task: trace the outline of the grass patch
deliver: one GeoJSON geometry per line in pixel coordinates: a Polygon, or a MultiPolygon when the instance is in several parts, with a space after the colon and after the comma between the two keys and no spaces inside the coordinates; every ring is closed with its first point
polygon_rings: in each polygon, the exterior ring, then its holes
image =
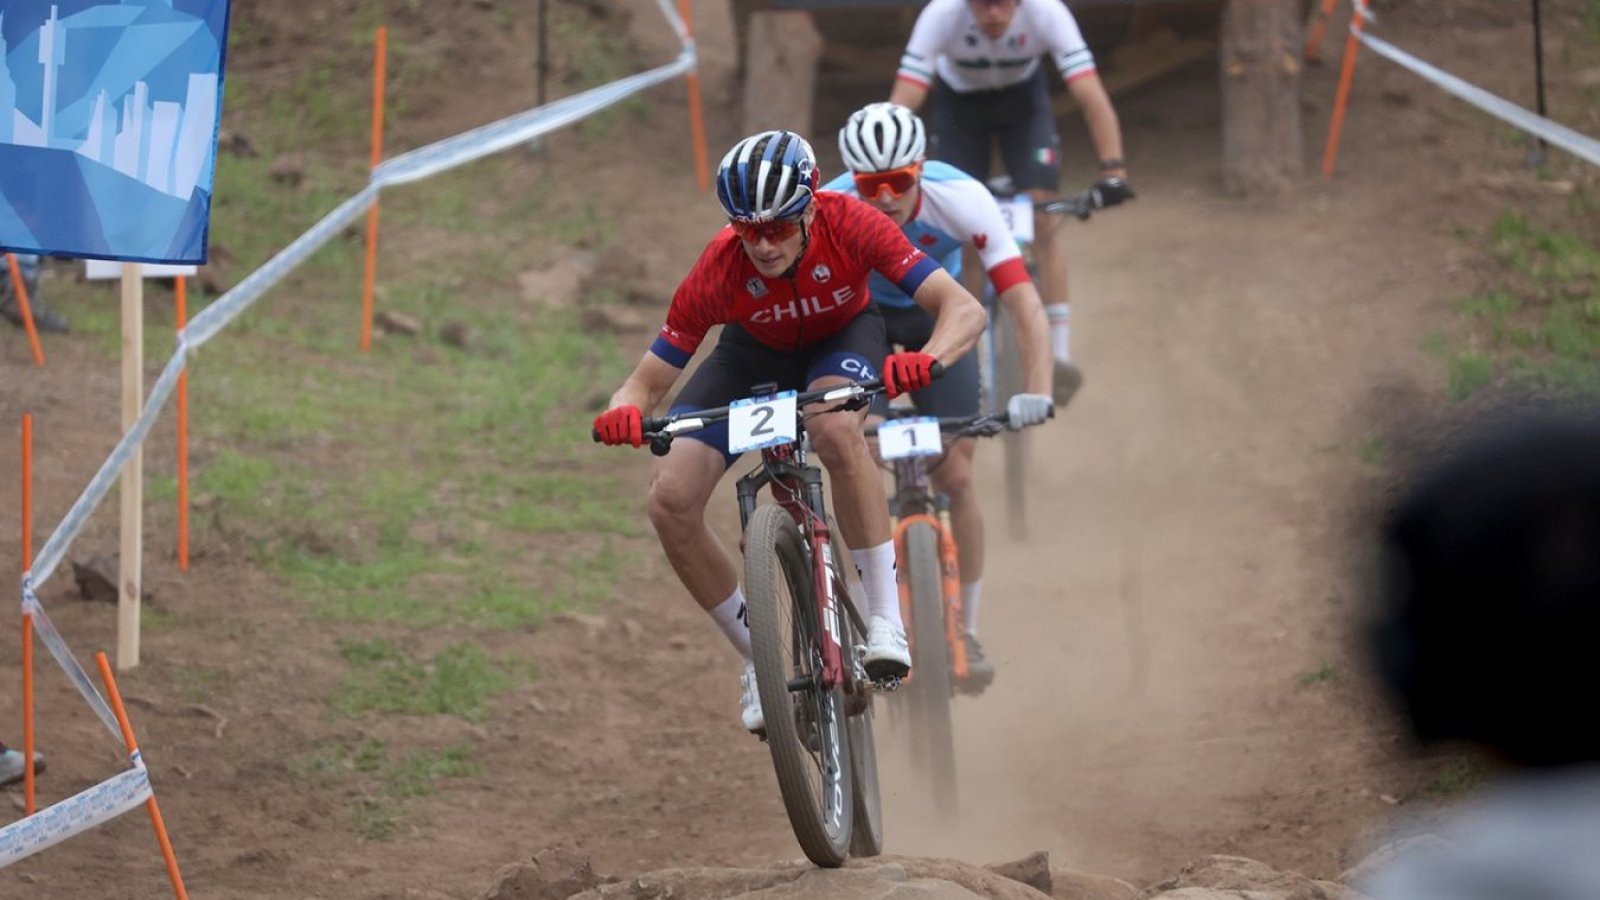
{"type": "Polygon", "coordinates": [[[515,685],[519,678],[517,667],[490,659],[478,646],[468,643],[455,643],[427,661],[415,659],[385,639],[362,641],[346,640],[339,642],[339,651],[351,668],[331,703],[338,712],[355,717],[370,711],[414,715],[453,714],[476,722],[486,716],[488,700],[515,685]]]}
{"type": "Polygon", "coordinates": [[[1476,789],[1486,780],[1486,772],[1482,763],[1470,758],[1456,758],[1449,761],[1423,789],[1428,794],[1441,797],[1455,796],[1476,789]]]}
{"type": "Polygon", "coordinates": [[[1357,450],[1358,458],[1367,465],[1380,466],[1384,464],[1388,453],[1388,443],[1383,437],[1370,436],[1362,440],[1357,450]]]}
{"type": "Polygon", "coordinates": [[[1456,307],[1467,320],[1468,333],[1458,342],[1431,336],[1423,346],[1447,362],[1447,394],[1454,401],[1465,400],[1498,380],[1540,391],[1583,396],[1600,396],[1600,251],[1574,231],[1544,226],[1512,210],[1496,219],[1487,235],[1488,250],[1503,269],[1502,283],[1486,293],[1461,300],[1456,307]]]}
{"type": "Polygon", "coordinates": [[[382,840],[392,836],[402,823],[405,801],[435,793],[441,780],[481,775],[482,767],[471,759],[470,747],[456,744],[439,750],[413,750],[400,755],[392,755],[383,741],[370,738],[356,744],[336,744],[320,747],[289,762],[289,770],[297,778],[321,789],[350,785],[362,792],[351,801],[350,814],[351,827],[367,840],[382,840]]]}
{"type": "Polygon", "coordinates": [[[1301,673],[1298,678],[1300,684],[1307,687],[1330,682],[1337,678],[1337,669],[1333,664],[1324,661],[1315,669],[1301,673]]]}

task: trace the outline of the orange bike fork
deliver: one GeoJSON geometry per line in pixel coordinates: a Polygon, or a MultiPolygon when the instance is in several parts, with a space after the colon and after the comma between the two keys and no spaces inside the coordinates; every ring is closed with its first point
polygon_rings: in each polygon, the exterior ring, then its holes
{"type": "MultiPolygon", "coordinates": [[[[896,559],[902,561],[907,559],[905,532],[912,524],[921,523],[929,525],[938,537],[940,560],[945,632],[953,676],[959,681],[967,676],[967,663],[964,642],[961,638],[962,618],[957,548],[948,520],[948,513],[942,513],[937,518],[928,514],[920,513],[897,520],[893,534],[896,559]]],[[[902,564],[899,568],[897,583],[903,619],[907,624],[908,641],[914,645],[915,630],[909,567],[902,564]]],[[[908,679],[916,677],[914,668],[908,679]]]]}

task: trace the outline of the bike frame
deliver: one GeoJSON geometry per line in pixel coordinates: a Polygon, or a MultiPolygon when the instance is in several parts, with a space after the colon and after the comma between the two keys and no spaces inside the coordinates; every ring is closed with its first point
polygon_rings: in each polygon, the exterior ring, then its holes
{"type": "MultiPolygon", "coordinates": [[[[773,501],[790,514],[805,537],[809,548],[813,582],[813,596],[822,630],[822,674],[824,686],[830,689],[843,685],[849,693],[855,693],[855,683],[845,667],[839,615],[840,597],[847,597],[847,590],[838,577],[833,551],[832,534],[826,516],[821,471],[806,464],[803,449],[796,442],[763,449],[761,465],[738,480],[735,484],[743,532],[756,508],[759,491],[770,486],[773,501]]],[[[844,605],[858,631],[865,635],[865,626],[853,605],[846,599],[844,605]]]]}

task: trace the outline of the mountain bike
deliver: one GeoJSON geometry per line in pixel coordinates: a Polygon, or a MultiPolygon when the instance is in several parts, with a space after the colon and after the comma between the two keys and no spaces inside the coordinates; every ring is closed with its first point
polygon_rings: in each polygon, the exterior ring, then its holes
{"type": "Polygon", "coordinates": [[[877,688],[863,667],[866,622],[850,596],[825,505],[821,469],[808,462],[804,424],[808,416],[839,410],[859,410],[884,389],[879,379],[816,390],[778,392],[774,384],[755,385],[751,396],[722,407],[642,420],[643,436],[656,455],[666,455],[675,436],[727,420],[730,453],[760,450],[761,463],[735,483],[744,541],[746,607],[759,694],[765,715],[766,735],[788,818],[806,857],[821,867],[839,867],[848,855],[871,856],[881,853],[883,828],[872,717],[872,695],[877,688]],[[758,505],[757,496],[766,487],[773,502],[758,505]],[[804,408],[828,403],[826,410],[807,414],[804,408]]]}
{"type": "MultiPolygon", "coordinates": [[[[1003,411],[1006,401],[1024,387],[1014,325],[1003,312],[991,283],[985,281],[982,300],[990,315],[990,326],[979,346],[980,382],[982,408],[994,415],[1003,411]]],[[[1030,276],[1037,278],[1032,251],[1034,210],[1051,215],[1071,216],[1081,221],[1088,220],[1095,208],[1091,191],[1046,201],[1033,201],[1025,194],[1017,192],[1008,176],[998,176],[985,183],[999,203],[1012,233],[1022,251],[1030,276]]],[[[1007,503],[1008,534],[1014,539],[1024,539],[1027,531],[1025,475],[1027,462],[1027,438],[1018,430],[1003,436],[1005,492],[1007,503]]]]}
{"type": "Polygon", "coordinates": [[[949,521],[949,498],[933,491],[930,476],[954,442],[966,437],[991,437],[1008,431],[1008,416],[1002,414],[943,418],[917,416],[913,408],[891,408],[888,419],[866,431],[877,438],[879,458],[894,472],[894,489],[890,499],[902,609],[913,657],[912,671],[902,690],[914,763],[930,772],[935,806],[942,813],[953,812],[956,798],[955,752],[950,704],[954,693],[962,687],[968,676],[956,541],[949,521]]]}

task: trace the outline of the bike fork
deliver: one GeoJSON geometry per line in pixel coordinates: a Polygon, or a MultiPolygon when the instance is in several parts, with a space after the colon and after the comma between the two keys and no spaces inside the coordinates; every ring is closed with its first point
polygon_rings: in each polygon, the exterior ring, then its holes
{"type": "Polygon", "coordinates": [[[958,553],[947,503],[940,505],[938,517],[946,634],[951,654],[952,672],[957,682],[965,680],[968,672],[964,635],[964,616],[961,598],[959,572],[958,553]]]}

